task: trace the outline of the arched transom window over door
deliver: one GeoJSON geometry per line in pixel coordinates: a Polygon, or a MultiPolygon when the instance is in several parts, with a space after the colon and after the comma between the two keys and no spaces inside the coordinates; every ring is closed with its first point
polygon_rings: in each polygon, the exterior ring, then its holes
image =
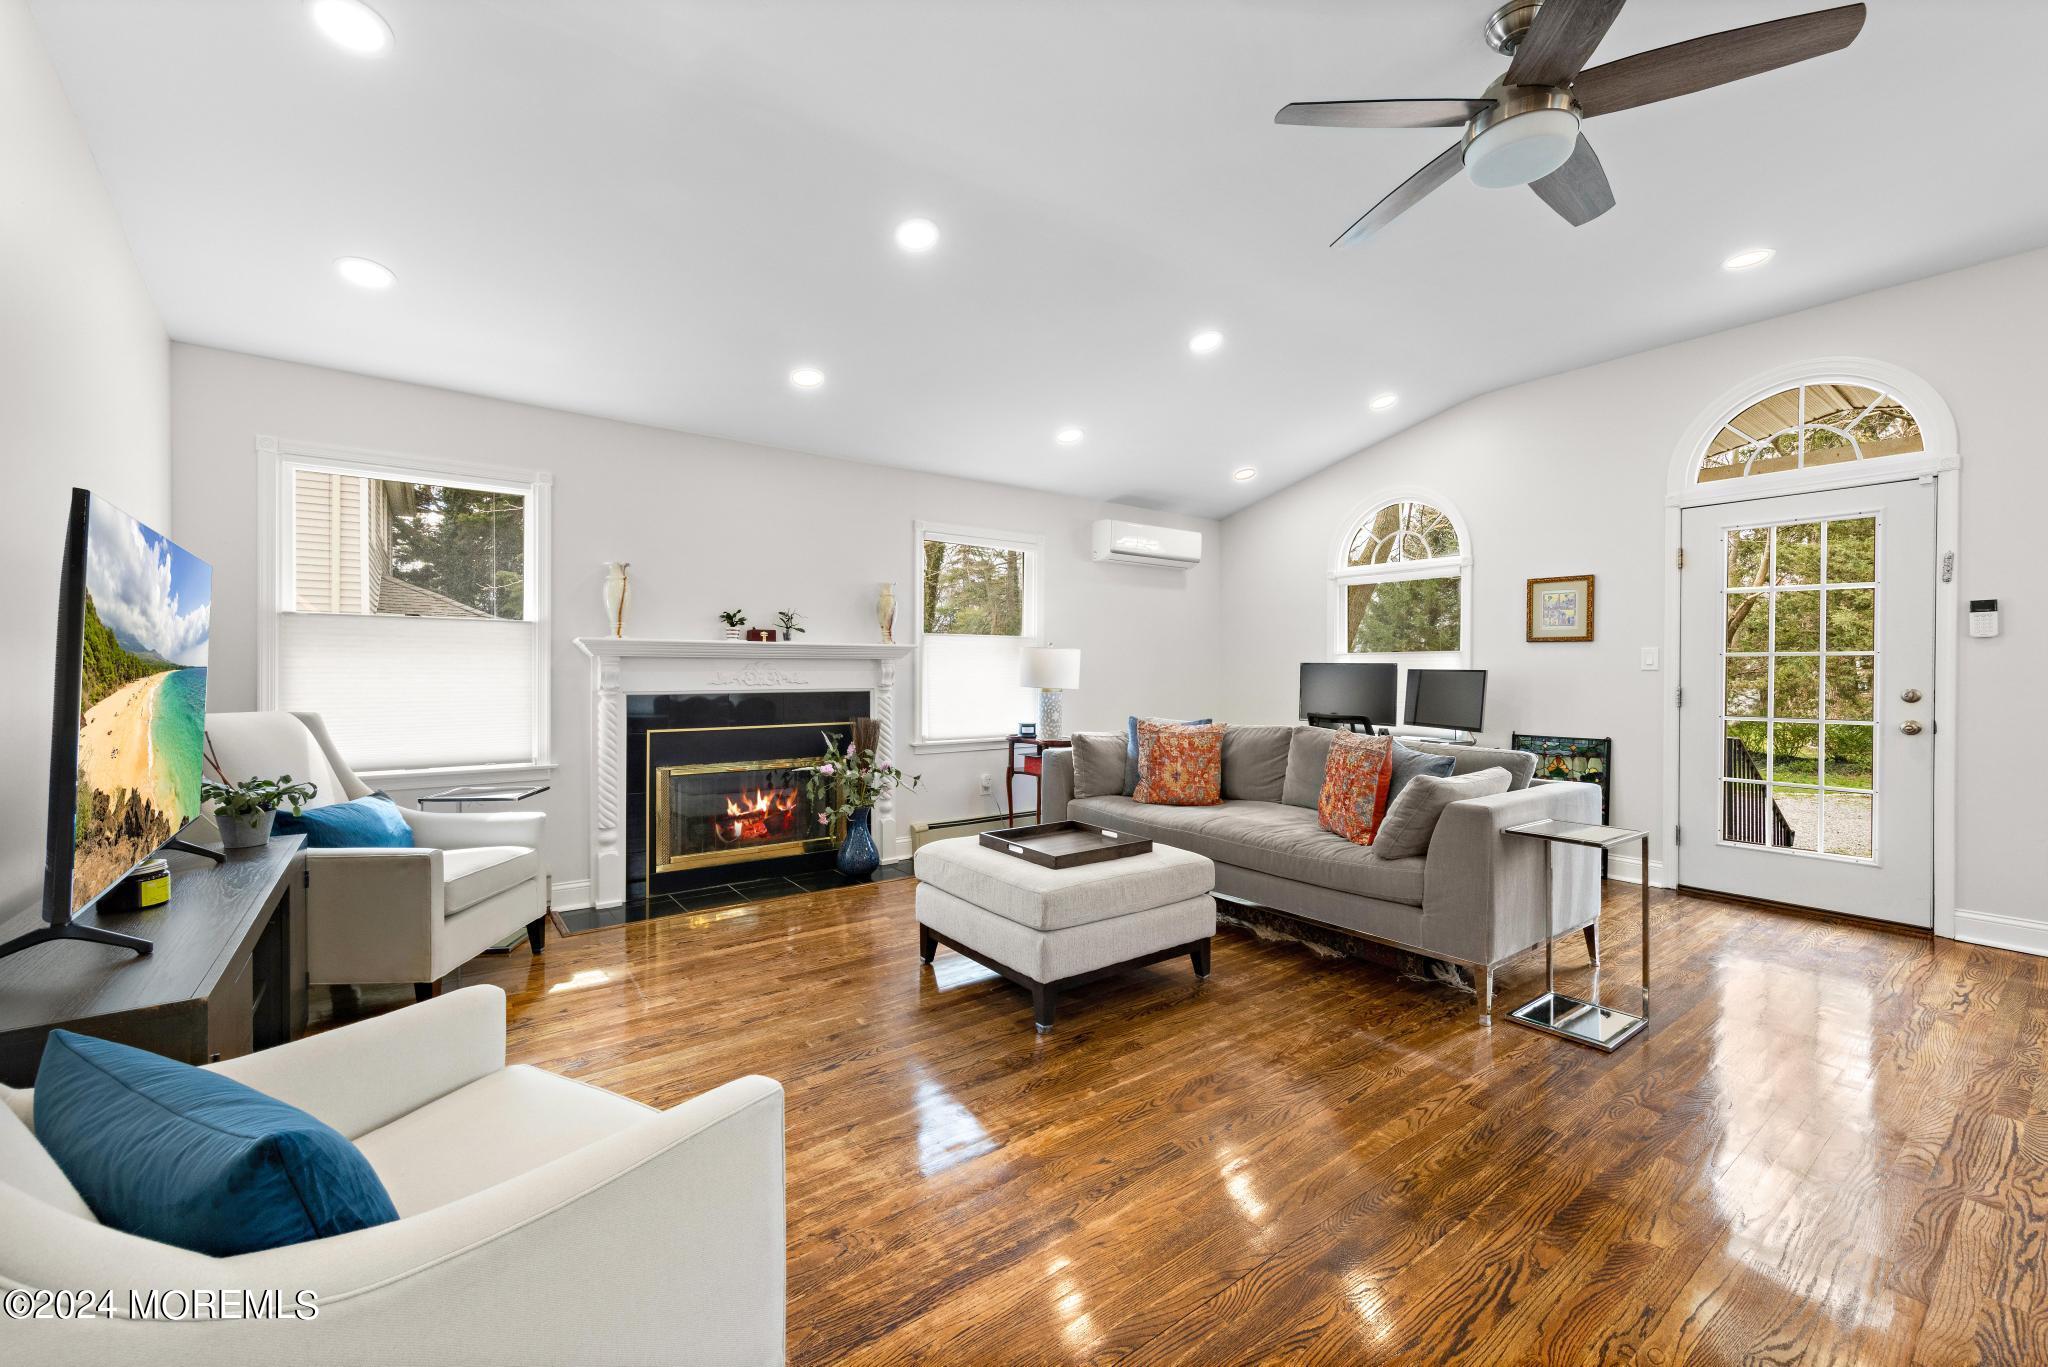
{"type": "Polygon", "coordinates": [[[1377,502],[1350,524],[1333,578],[1332,618],[1335,653],[1356,658],[1379,658],[1420,665],[1439,664],[1462,658],[1466,648],[1468,546],[1458,518],[1439,499],[1400,497],[1377,502]]]}
{"type": "Polygon", "coordinates": [[[1700,460],[1695,477],[1698,484],[1811,469],[1922,452],[1926,449],[1918,419],[1897,396],[1856,382],[1815,382],[1788,387],[1750,404],[1718,430],[1700,460]]]}

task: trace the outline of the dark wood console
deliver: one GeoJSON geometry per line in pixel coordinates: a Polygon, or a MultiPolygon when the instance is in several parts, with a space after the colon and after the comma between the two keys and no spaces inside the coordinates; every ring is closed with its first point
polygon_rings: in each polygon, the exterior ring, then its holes
{"type": "MultiPolygon", "coordinates": [[[[31,1086],[48,1032],[58,1027],[127,1044],[195,1064],[241,1055],[300,1036],[307,1019],[302,838],[294,834],[255,850],[229,851],[222,866],[188,854],[171,853],[172,894],[168,905],[136,913],[86,911],[78,921],[146,938],[155,944],[149,956],[86,942],[52,942],[0,959],[0,1084],[31,1086]]],[[[33,907],[0,925],[0,943],[40,924],[40,910],[33,907]]]]}

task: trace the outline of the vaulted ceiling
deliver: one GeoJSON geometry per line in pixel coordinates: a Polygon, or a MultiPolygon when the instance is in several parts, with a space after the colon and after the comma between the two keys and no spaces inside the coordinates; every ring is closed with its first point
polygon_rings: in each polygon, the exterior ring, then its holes
{"type": "MultiPolygon", "coordinates": [[[[1272,113],[1289,100],[1478,94],[1505,66],[1479,39],[1488,0],[604,0],[372,0],[396,38],[381,57],[350,57],[317,34],[298,0],[37,0],[33,8],[173,338],[818,453],[1222,515],[1464,398],[1504,385],[2048,242],[2048,181],[2024,154],[2039,56],[2023,0],[1876,0],[1856,45],[1810,64],[1589,123],[1619,207],[1573,230],[1530,194],[1452,183],[1362,248],[1324,245],[1376,199],[1455,139],[1455,131],[1276,127],[1272,113]],[[338,281],[331,262],[349,254],[383,262],[397,285],[368,293],[338,281]],[[937,248],[908,257],[891,236],[912,215],[939,225],[937,248]],[[1778,249],[1765,268],[1729,275],[1721,259],[1758,242],[1778,249]],[[1186,344],[1203,327],[1224,333],[1222,348],[1198,358],[1186,344]],[[787,381],[805,363],[827,376],[808,393],[787,381]]],[[[1633,0],[1595,61],[1819,5],[1816,0],[1633,0]]]]}

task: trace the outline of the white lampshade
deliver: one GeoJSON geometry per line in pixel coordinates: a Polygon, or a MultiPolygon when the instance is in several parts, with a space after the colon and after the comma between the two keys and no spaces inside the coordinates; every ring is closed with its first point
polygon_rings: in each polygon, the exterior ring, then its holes
{"type": "Polygon", "coordinates": [[[1074,689],[1080,686],[1080,651],[1072,648],[1035,647],[1023,649],[1019,681],[1022,686],[1041,689],[1074,689]]]}

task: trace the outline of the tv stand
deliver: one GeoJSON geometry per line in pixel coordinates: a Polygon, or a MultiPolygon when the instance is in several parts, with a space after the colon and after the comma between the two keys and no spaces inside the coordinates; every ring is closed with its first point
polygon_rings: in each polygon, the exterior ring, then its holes
{"type": "Polygon", "coordinates": [[[155,945],[149,940],[74,922],[58,925],[42,925],[0,945],[0,960],[39,944],[62,940],[81,940],[133,950],[138,955],[149,956],[155,945]]]}

